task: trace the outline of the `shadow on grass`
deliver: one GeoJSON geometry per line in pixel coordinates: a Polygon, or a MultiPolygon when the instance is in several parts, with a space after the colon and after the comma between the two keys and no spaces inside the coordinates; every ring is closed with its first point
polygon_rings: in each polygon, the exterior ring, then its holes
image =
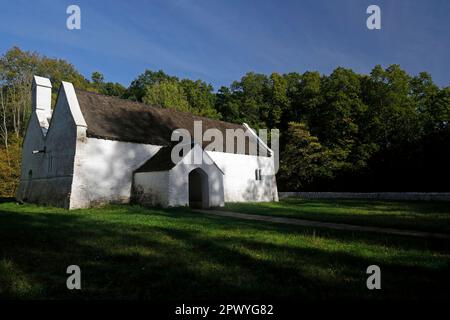
{"type": "Polygon", "coordinates": [[[396,237],[394,246],[388,237],[382,240],[361,233],[358,237],[344,232],[321,233],[321,238],[310,236],[312,231],[304,228],[282,227],[265,223],[239,222],[230,219],[193,214],[181,209],[169,210],[150,210],[137,207],[120,206],[103,209],[68,211],[49,209],[49,213],[0,210],[0,297],[8,298],[183,299],[239,298],[254,299],[266,298],[289,299],[354,298],[391,298],[448,297],[448,256],[427,251],[423,244],[409,243],[413,252],[393,250],[392,255],[367,254],[367,251],[382,251],[383,242],[387,250],[405,241],[396,237]],[[383,292],[368,291],[365,286],[367,265],[380,263],[383,271],[383,292]],[[80,265],[82,272],[82,291],[70,291],[66,289],[66,267],[72,264],[80,265]],[[349,251],[341,246],[347,242],[355,245],[349,251]],[[329,242],[340,242],[330,247],[329,242]]]}
{"type": "Polygon", "coordinates": [[[17,200],[13,197],[0,197],[0,203],[16,202],[15,201],[17,200]]]}
{"type": "Polygon", "coordinates": [[[406,201],[384,200],[373,200],[331,199],[309,200],[294,198],[289,198],[279,201],[282,203],[297,205],[315,206],[322,207],[326,206],[331,207],[345,207],[358,210],[369,211],[381,206],[383,211],[390,212],[403,212],[408,211],[424,215],[432,213],[446,214],[450,215],[450,209],[449,202],[433,201],[406,201]]]}
{"type": "Polygon", "coordinates": [[[320,221],[353,224],[367,226],[374,226],[416,230],[422,231],[450,233],[450,208],[448,203],[442,202],[402,202],[369,200],[304,200],[296,198],[283,199],[278,203],[235,203],[227,204],[225,210],[229,210],[246,213],[287,217],[320,221]]]}

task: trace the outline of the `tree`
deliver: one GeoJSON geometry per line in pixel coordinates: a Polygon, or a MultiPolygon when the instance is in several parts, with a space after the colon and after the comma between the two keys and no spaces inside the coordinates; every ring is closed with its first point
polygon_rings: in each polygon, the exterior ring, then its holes
{"type": "Polygon", "coordinates": [[[14,137],[12,137],[9,142],[7,151],[4,146],[0,145],[0,197],[14,197],[16,189],[18,185],[20,178],[20,170],[21,156],[22,140],[21,138],[17,139],[14,137]]]}
{"type": "Polygon", "coordinates": [[[150,105],[154,105],[159,106],[165,108],[172,108],[180,111],[189,112],[189,104],[186,96],[181,86],[177,82],[168,80],[166,80],[147,86],[145,90],[145,94],[143,97],[143,102],[150,105]]]}
{"type": "Polygon", "coordinates": [[[189,105],[189,110],[193,113],[198,115],[216,119],[220,119],[220,113],[214,108],[215,104],[215,96],[213,93],[213,88],[211,85],[204,82],[200,80],[194,81],[187,79],[182,79],[180,83],[189,105]]]}
{"type": "Polygon", "coordinates": [[[125,95],[126,89],[124,86],[119,83],[108,82],[103,84],[100,91],[101,93],[109,96],[113,96],[122,97],[125,95]]]}
{"type": "Polygon", "coordinates": [[[269,104],[270,87],[269,80],[266,75],[249,72],[238,81],[234,81],[230,88],[234,99],[239,105],[239,114],[238,118],[240,123],[245,122],[254,128],[267,127],[266,123],[265,123],[268,118],[268,113],[270,109],[269,104]]]}
{"type": "Polygon", "coordinates": [[[285,76],[287,83],[287,95],[290,102],[290,107],[285,117],[290,121],[298,121],[296,122],[304,121],[308,124],[312,115],[316,112],[316,108],[322,103],[323,99],[321,92],[321,75],[317,72],[306,72],[302,75],[297,73],[290,73],[285,76]]]}
{"type": "Polygon", "coordinates": [[[265,119],[265,122],[269,128],[279,128],[282,120],[283,115],[287,112],[289,108],[290,102],[287,95],[287,82],[285,78],[281,75],[277,73],[272,73],[270,76],[270,104],[269,109],[267,113],[267,119],[265,119]]]}
{"type": "Polygon", "coordinates": [[[330,76],[322,80],[321,91],[323,98],[322,103],[314,109],[310,125],[314,134],[318,135],[322,142],[328,146],[337,146],[350,148],[354,142],[355,136],[359,129],[357,120],[367,108],[361,100],[361,94],[359,78],[352,70],[341,68],[337,68],[330,76]]]}
{"type": "Polygon", "coordinates": [[[130,86],[127,90],[124,96],[125,98],[142,102],[144,97],[146,94],[146,88],[166,81],[179,82],[177,77],[170,76],[165,73],[161,70],[155,72],[150,70],[146,70],[143,74],[139,75],[135,80],[133,80],[130,86]]]}
{"type": "Polygon", "coordinates": [[[91,78],[93,84],[100,87],[104,82],[104,78],[103,74],[97,71],[96,71],[92,73],[91,78]]]}
{"type": "Polygon", "coordinates": [[[427,118],[431,122],[427,125],[436,131],[444,130],[448,130],[450,127],[450,87],[446,87],[439,91],[435,96],[427,111],[428,115],[427,118]]]}
{"type": "Polygon", "coordinates": [[[445,103],[445,89],[441,90],[433,83],[431,76],[425,72],[421,72],[418,76],[414,77],[410,80],[411,93],[412,99],[415,104],[414,107],[419,115],[420,116],[421,126],[423,126],[424,134],[429,133],[441,127],[443,121],[448,120],[448,104],[445,103]],[[444,98],[444,100],[440,99],[444,98]]]}
{"type": "Polygon", "coordinates": [[[217,111],[221,116],[223,121],[238,123],[242,123],[240,116],[240,102],[238,98],[231,91],[228,87],[222,86],[218,91],[215,98],[215,106],[214,106],[217,111]]]}
{"type": "Polygon", "coordinates": [[[34,52],[20,50],[18,47],[13,47],[0,57],[0,86],[4,89],[3,96],[3,100],[7,110],[7,121],[10,127],[10,131],[14,133],[17,139],[24,133],[25,128],[31,109],[31,85],[33,75],[38,75],[50,78],[53,85],[53,101],[60,86],[61,81],[68,81],[73,83],[76,88],[85,89],[89,88],[89,82],[76,70],[72,64],[60,59],[52,59],[38,54],[34,52]]]}
{"type": "Polygon", "coordinates": [[[306,125],[303,123],[290,122],[286,134],[286,145],[281,155],[279,178],[282,182],[287,190],[298,190],[310,188],[314,188],[314,185],[319,185],[322,180],[332,178],[334,171],[339,167],[339,163],[333,159],[333,152],[325,147],[321,145],[317,137],[311,135],[306,125]]]}
{"type": "Polygon", "coordinates": [[[372,71],[367,85],[366,102],[370,106],[368,117],[367,129],[372,141],[377,141],[383,149],[387,149],[406,141],[412,142],[417,140],[421,134],[421,129],[419,121],[419,115],[416,104],[412,95],[410,86],[411,78],[397,65],[393,65],[384,70],[380,66],[376,66],[372,71]]]}
{"type": "Polygon", "coordinates": [[[9,132],[9,128],[7,115],[7,111],[4,96],[4,92],[3,94],[4,89],[2,86],[0,89],[0,104],[1,120],[2,120],[0,124],[0,138],[2,139],[5,146],[6,150],[8,150],[9,132]]]}

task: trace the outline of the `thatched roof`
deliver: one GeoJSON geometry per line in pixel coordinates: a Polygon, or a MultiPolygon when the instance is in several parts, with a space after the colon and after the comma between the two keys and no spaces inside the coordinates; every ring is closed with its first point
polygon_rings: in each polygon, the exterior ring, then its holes
{"type": "MultiPolygon", "coordinates": [[[[192,139],[194,136],[194,121],[202,120],[202,126],[203,132],[211,128],[215,128],[219,130],[223,133],[224,141],[224,152],[225,150],[226,138],[225,129],[241,129],[246,131],[246,128],[242,125],[225,122],[170,109],[151,106],[145,104],[77,89],[76,93],[81,110],[87,124],[87,135],[90,137],[128,142],[167,146],[172,145],[171,138],[172,132],[177,129],[183,128],[188,130],[191,134],[192,139]]],[[[248,155],[248,144],[245,151],[248,155]]],[[[210,143],[205,141],[204,146],[210,143]]]]}

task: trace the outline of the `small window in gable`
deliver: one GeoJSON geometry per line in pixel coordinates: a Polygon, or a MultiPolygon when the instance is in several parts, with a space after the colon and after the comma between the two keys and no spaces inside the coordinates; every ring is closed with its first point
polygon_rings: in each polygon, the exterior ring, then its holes
{"type": "Polygon", "coordinates": [[[261,171],[261,169],[256,169],[255,172],[255,180],[259,180],[258,181],[262,180],[261,171]]]}

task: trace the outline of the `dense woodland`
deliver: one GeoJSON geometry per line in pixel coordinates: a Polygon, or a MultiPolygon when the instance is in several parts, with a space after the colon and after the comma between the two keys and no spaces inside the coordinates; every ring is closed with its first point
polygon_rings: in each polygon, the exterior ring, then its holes
{"type": "Polygon", "coordinates": [[[397,65],[391,65],[385,69],[378,65],[367,75],[358,74],[349,69],[338,67],[329,76],[313,71],[283,74],[275,73],[268,75],[249,72],[240,79],[215,91],[211,85],[201,80],[180,79],[160,71],[146,70],[133,81],[128,88],[118,83],[107,82],[99,71],[93,72],[90,79],[86,79],[67,61],[49,58],[34,52],[25,52],[14,46],[0,57],[0,196],[13,196],[20,176],[21,145],[31,110],[31,80],[33,74],[49,77],[54,85],[53,99],[55,99],[61,80],[70,81],[78,88],[168,108],[174,108],[213,118],[239,123],[245,122],[255,128],[279,128],[281,135],[280,170],[278,174],[279,189],[283,191],[450,191],[450,87],[441,88],[434,83],[426,71],[412,77],[397,65]]]}

